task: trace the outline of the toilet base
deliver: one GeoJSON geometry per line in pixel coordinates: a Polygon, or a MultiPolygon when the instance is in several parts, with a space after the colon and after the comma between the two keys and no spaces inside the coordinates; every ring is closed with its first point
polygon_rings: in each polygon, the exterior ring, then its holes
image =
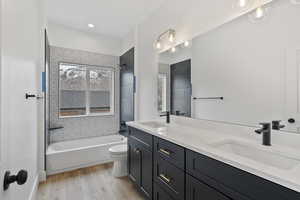
{"type": "Polygon", "coordinates": [[[117,178],[126,176],[128,175],[127,168],[127,162],[126,160],[123,160],[119,161],[114,161],[113,166],[112,175],[117,178]]]}

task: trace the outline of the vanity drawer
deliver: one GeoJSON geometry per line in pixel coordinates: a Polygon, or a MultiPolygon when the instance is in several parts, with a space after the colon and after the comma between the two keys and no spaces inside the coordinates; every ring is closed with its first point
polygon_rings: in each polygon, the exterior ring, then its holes
{"type": "Polygon", "coordinates": [[[216,190],[201,182],[189,175],[186,175],[186,200],[198,200],[202,199],[213,200],[229,200],[231,199],[216,190]]]}
{"type": "Polygon", "coordinates": [[[182,147],[168,141],[161,139],[157,137],[154,137],[154,148],[155,156],[160,156],[164,158],[166,160],[170,162],[180,168],[184,170],[185,168],[185,149],[182,147]]]}
{"type": "Polygon", "coordinates": [[[184,200],[185,194],[185,175],[184,171],[183,171],[172,164],[168,162],[161,157],[157,156],[154,161],[154,181],[168,193],[173,199],[178,200],[184,200]]]}
{"type": "MultiPolygon", "coordinates": [[[[188,173],[200,180],[204,180],[204,182],[213,181],[217,182],[214,187],[224,193],[236,196],[241,195],[246,197],[242,199],[261,200],[271,199],[274,200],[293,200],[300,199],[300,193],[289,189],[280,185],[276,184],[272,182],[234,167],[201,154],[194,152],[190,150],[186,150],[186,168],[188,173]]],[[[238,200],[242,198],[231,197],[238,200]]]]}
{"type": "Polygon", "coordinates": [[[129,130],[129,137],[131,137],[136,140],[137,140],[143,144],[147,149],[148,147],[148,150],[152,151],[153,140],[153,136],[150,134],[144,132],[140,130],[130,127],[129,130]]]}
{"type": "Polygon", "coordinates": [[[155,183],[154,182],[154,187],[153,200],[173,200],[170,195],[163,190],[160,186],[155,183]]]}

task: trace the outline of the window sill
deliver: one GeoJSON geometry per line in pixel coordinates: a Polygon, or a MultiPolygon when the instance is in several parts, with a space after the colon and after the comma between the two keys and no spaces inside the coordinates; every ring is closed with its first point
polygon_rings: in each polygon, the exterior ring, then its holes
{"type": "Polygon", "coordinates": [[[59,119],[63,119],[74,118],[79,118],[94,117],[114,117],[115,115],[115,113],[107,113],[105,114],[94,114],[84,115],[68,116],[59,116],[59,119]]]}

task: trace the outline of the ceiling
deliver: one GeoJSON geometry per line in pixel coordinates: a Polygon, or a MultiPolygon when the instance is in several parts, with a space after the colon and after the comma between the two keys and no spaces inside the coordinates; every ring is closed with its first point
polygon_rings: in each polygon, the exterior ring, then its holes
{"type": "Polygon", "coordinates": [[[120,38],[124,37],[134,26],[142,21],[154,12],[165,0],[95,0],[47,0],[47,17],[50,22],[85,31],[93,32],[101,34],[120,38]],[[95,24],[95,29],[88,28],[88,23],[95,24]]]}

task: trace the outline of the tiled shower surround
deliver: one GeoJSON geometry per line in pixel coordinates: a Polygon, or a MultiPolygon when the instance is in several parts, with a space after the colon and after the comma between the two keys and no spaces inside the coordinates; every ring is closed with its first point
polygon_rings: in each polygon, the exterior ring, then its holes
{"type": "Polygon", "coordinates": [[[50,49],[50,86],[49,90],[50,94],[50,127],[62,126],[65,128],[49,132],[49,139],[50,143],[83,138],[94,137],[116,134],[119,129],[119,66],[118,68],[119,61],[119,57],[116,56],[106,55],[78,50],[69,49],[51,46],[50,49]],[[87,116],[81,117],[59,118],[59,62],[82,64],[98,66],[106,66],[115,67],[115,111],[114,115],[106,116],[87,116]]]}

